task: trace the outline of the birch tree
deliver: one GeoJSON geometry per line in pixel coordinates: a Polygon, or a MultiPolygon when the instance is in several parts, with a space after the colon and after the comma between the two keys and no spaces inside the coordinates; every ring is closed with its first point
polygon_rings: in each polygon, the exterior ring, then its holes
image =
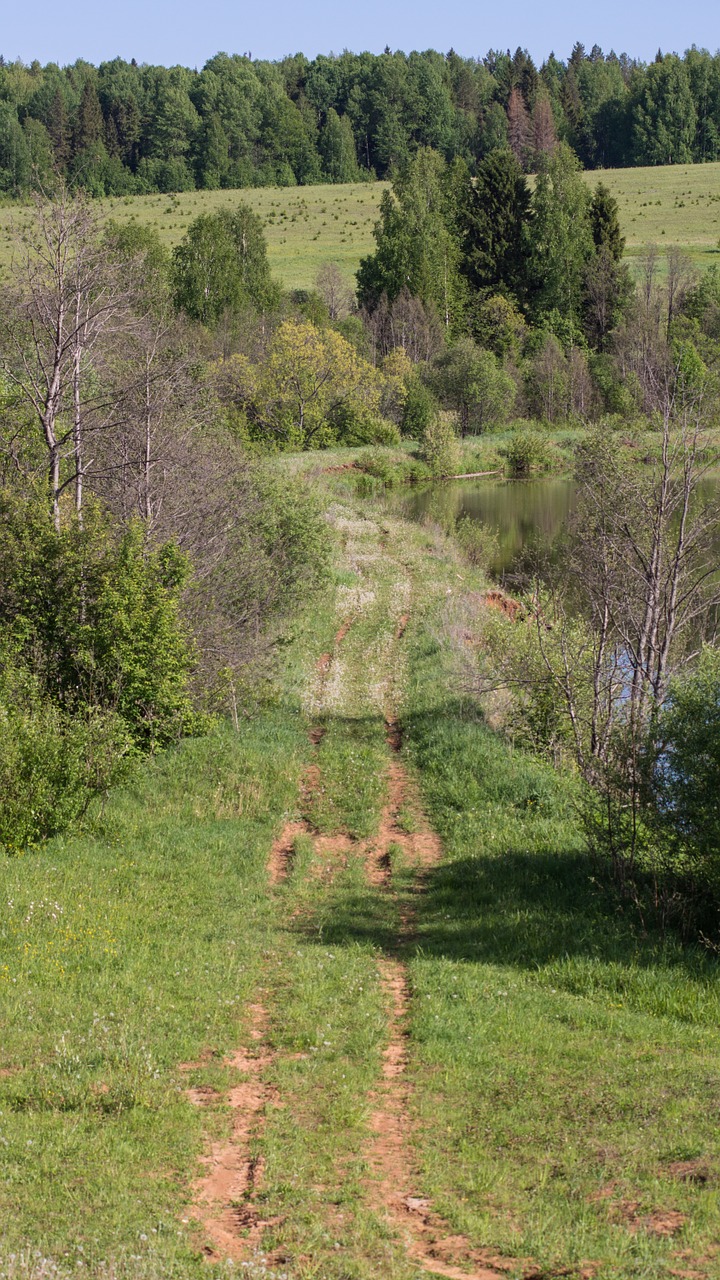
{"type": "Polygon", "coordinates": [[[62,187],[55,199],[36,197],[31,225],[21,240],[5,318],[2,324],[2,371],[6,382],[29,413],[44,455],[48,497],[56,528],[60,526],[62,494],[72,487],[76,512],[82,520],[85,480],[92,461],[87,452],[91,432],[112,423],[118,407],[104,396],[99,372],[101,348],[126,322],[131,287],[127,278],[122,282],[106,245],[101,242],[97,217],[84,195],[71,195],[62,187]]]}

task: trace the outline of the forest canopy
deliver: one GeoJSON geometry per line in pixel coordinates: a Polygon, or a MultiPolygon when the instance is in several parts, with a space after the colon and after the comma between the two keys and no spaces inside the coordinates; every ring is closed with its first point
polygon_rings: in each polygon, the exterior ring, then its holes
{"type": "Polygon", "coordinates": [[[96,67],[82,60],[65,67],[0,59],[0,191],[18,195],[34,187],[48,190],[59,177],[95,196],[383,179],[400,169],[419,148],[431,147],[449,161],[459,158],[472,167],[497,148],[509,147],[524,170],[533,171],[559,140],[568,143],[584,168],[700,162],[720,159],[720,55],[693,47],[682,56],[660,53],[650,64],[577,43],[565,62],[551,54],[538,68],[526,50],[490,51],[480,59],[433,51],[321,55],[311,61],[300,53],[274,63],[218,52],[201,70],[136,64],[117,58],[96,67]]]}

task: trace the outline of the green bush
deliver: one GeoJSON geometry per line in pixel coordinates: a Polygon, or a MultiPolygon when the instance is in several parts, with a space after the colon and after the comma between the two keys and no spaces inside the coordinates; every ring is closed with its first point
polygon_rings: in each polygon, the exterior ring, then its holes
{"type": "Polygon", "coordinates": [[[408,379],[401,423],[402,434],[414,439],[421,439],[425,432],[437,419],[439,415],[439,406],[437,400],[430,390],[415,373],[408,379]]]}
{"type": "Polygon", "coordinates": [[[379,416],[359,402],[345,401],[333,410],[330,419],[338,443],[350,447],[375,444],[379,445],[394,446],[400,444],[400,433],[396,425],[387,419],[379,416]]]}
{"type": "Polygon", "coordinates": [[[669,700],[659,718],[657,737],[660,744],[654,771],[654,788],[659,834],[668,842],[675,870],[688,875],[708,888],[717,902],[720,896],[720,651],[706,646],[692,673],[672,683],[669,700]]]}
{"type": "Polygon", "coordinates": [[[534,472],[542,472],[550,470],[554,464],[554,454],[550,442],[537,430],[526,429],[515,433],[504,450],[510,474],[514,478],[526,478],[534,472]]]}
{"type": "Polygon", "coordinates": [[[444,415],[429,423],[423,434],[420,445],[419,456],[427,465],[432,475],[439,477],[447,477],[459,473],[461,454],[460,445],[454,427],[448,417],[444,415]]]}
{"type": "Polygon", "coordinates": [[[111,712],[91,711],[73,717],[42,695],[38,679],[7,657],[0,657],[0,848],[9,853],[19,852],[65,830],[84,813],[91,799],[121,779],[131,753],[131,740],[120,717],[111,712]]]}
{"type": "Polygon", "coordinates": [[[487,526],[469,516],[463,516],[457,522],[454,532],[455,539],[459,545],[465,558],[470,564],[487,570],[497,557],[499,553],[499,546],[497,533],[487,526]]]}
{"type": "Polygon", "coordinates": [[[38,680],[43,695],[63,711],[83,716],[95,709],[117,713],[139,750],[165,744],[196,726],[189,694],[189,680],[196,655],[181,613],[181,599],[190,574],[189,562],[172,542],[151,550],[139,521],[118,534],[98,509],[87,506],[83,528],[74,520],[57,532],[43,506],[1,494],[0,499],[0,629],[38,680]]]}

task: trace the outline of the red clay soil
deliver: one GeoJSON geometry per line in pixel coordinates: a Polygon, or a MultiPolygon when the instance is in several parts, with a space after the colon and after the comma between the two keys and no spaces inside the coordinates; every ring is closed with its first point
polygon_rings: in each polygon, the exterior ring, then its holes
{"type": "Polygon", "coordinates": [[[711,1171],[707,1162],[700,1158],[690,1160],[674,1162],[666,1166],[662,1172],[680,1181],[695,1183],[699,1185],[705,1185],[711,1178],[711,1171]]]}
{"type": "Polygon", "coordinates": [[[342,623],[334,638],[335,645],[340,645],[347,635],[354,621],[354,617],[352,615],[342,623]]]}
{"type": "Polygon", "coordinates": [[[398,960],[385,957],[379,963],[381,981],[389,1006],[389,1039],[384,1052],[381,1083],[372,1100],[371,1124],[374,1134],[369,1152],[369,1163],[375,1175],[371,1192],[377,1208],[387,1216],[401,1237],[409,1258],[425,1270],[452,1280],[496,1280],[518,1264],[494,1256],[490,1251],[473,1249],[465,1237],[453,1233],[433,1210],[429,1200],[417,1194],[412,1181],[412,1164],[407,1146],[409,1126],[409,1087],[406,1077],[407,1062],[406,1045],[409,994],[405,966],[398,960]]]}
{"type": "Polygon", "coordinates": [[[303,820],[286,823],[280,835],[273,843],[268,860],[268,874],[271,885],[276,885],[286,880],[291,869],[294,852],[294,844],[297,837],[308,832],[308,826],[303,820]]]}
{"type": "Polygon", "coordinates": [[[410,617],[410,613],[405,613],[400,617],[395,634],[395,639],[398,640],[402,638],[406,630],[410,617]]]}
{"type": "MultiPolygon", "coordinates": [[[[433,1210],[429,1201],[417,1193],[412,1178],[412,1160],[406,1139],[410,1128],[410,1088],[407,1078],[407,1025],[410,1000],[406,967],[399,959],[386,956],[379,961],[379,972],[388,1007],[389,1036],[383,1059],[381,1083],[371,1100],[373,1136],[367,1156],[375,1177],[369,1190],[378,1211],[386,1215],[403,1240],[409,1258],[419,1267],[450,1280],[494,1280],[518,1266],[517,1260],[498,1258],[490,1251],[474,1249],[466,1238],[453,1232],[433,1210]]],[[[393,753],[388,772],[388,799],[381,818],[377,840],[369,845],[366,865],[369,882],[391,890],[392,871],[391,846],[399,846],[418,873],[417,889],[422,888],[422,873],[440,861],[442,851],[439,839],[421,818],[421,832],[408,833],[400,828],[397,816],[410,797],[416,814],[421,810],[406,771],[398,756],[401,746],[401,731],[396,719],[387,718],[387,741],[393,753]]],[[[412,935],[415,921],[411,910],[403,913],[400,942],[407,942],[412,935]]]]}
{"type": "Polygon", "coordinates": [[[624,1223],[632,1233],[645,1230],[648,1234],[669,1237],[680,1231],[687,1221],[687,1215],[673,1210],[656,1210],[646,1214],[640,1213],[640,1202],[633,1200],[609,1201],[610,1220],[624,1223]]]}
{"type": "Polygon", "coordinates": [[[484,593],[483,601],[486,606],[498,610],[512,621],[516,621],[524,612],[522,604],[505,593],[497,589],[492,589],[484,593]]]}
{"type": "Polygon", "coordinates": [[[276,1090],[264,1082],[263,1077],[272,1061],[272,1054],[264,1043],[268,1018],[262,1005],[250,1005],[252,1047],[239,1049],[230,1063],[247,1078],[231,1090],[228,1099],[232,1112],[232,1131],[229,1138],[213,1144],[209,1155],[203,1159],[207,1172],[195,1185],[194,1215],[201,1224],[208,1241],[205,1252],[211,1261],[223,1258],[244,1261],[256,1248],[266,1227],[276,1223],[261,1218],[253,1201],[253,1196],[261,1186],[263,1171],[261,1158],[252,1155],[252,1141],[262,1127],[265,1109],[277,1102],[276,1090]]]}

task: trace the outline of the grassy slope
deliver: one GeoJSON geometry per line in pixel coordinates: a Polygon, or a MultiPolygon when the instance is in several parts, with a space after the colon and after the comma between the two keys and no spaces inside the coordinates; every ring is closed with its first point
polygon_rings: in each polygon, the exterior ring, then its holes
{"type": "Polygon", "coordinates": [[[2,865],[1,980],[3,1030],[0,1081],[0,1121],[4,1174],[0,1189],[0,1232],[6,1252],[30,1242],[58,1261],[79,1249],[93,1270],[108,1255],[160,1254],[169,1273],[190,1274],[193,1255],[178,1221],[189,1199],[189,1181],[180,1171],[192,1170],[202,1139],[199,1115],[184,1097],[184,1085],[196,1079],[179,1073],[178,1064],[208,1054],[201,1082],[216,1084],[228,1074],[219,1064],[236,1042],[247,1002],[259,981],[270,920],[265,877],[267,847],[282,811],[293,804],[306,742],[296,716],[270,712],[237,735],[224,732],[185,745],[146,767],[133,787],[113,797],[93,834],[62,841],[2,865]]]}
{"type": "MultiPolygon", "coordinates": [[[[132,220],[139,224],[156,226],[163,242],[170,248],[179,242],[190,223],[200,214],[233,207],[242,200],[263,218],[272,269],[285,286],[291,288],[313,288],[318,269],[326,262],[336,262],[351,284],[360,259],[374,247],[372,232],[385,183],[370,184],[327,185],[291,188],[252,188],[235,191],[191,192],[175,196],[161,195],[109,199],[102,202],[103,213],[121,223],[132,220]]],[[[8,267],[11,251],[10,225],[16,217],[21,223],[28,215],[12,206],[0,207],[0,267],[8,267]]]]}
{"type": "Polygon", "coordinates": [[[680,245],[690,252],[699,265],[708,266],[720,260],[720,162],[706,165],[684,165],[612,170],[586,173],[586,180],[593,189],[598,180],[607,185],[618,200],[621,221],[629,255],[638,254],[647,243],[656,243],[662,251],[667,245],[680,245]]]}
{"type": "Polygon", "coordinates": [[[298,802],[298,780],[309,759],[307,723],[322,723],[327,731],[315,755],[319,783],[302,803],[321,832],[350,831],[373,837],[385,793],[384,711],[403,700],[407,752],[447,855],[427,880],[415,939],[407,950],[413,992],[409,1071],[414,1084],[416,1185],[472,1242],[535,1258],[547,1271],[593,1259],[601,1280],[662,1277],[683,1266],[702,1277],[717,1275],[719,1152],[716,1117],[719,1084],[717,965],[644,933],[600,891],[585,857],[565,782],[552,771],[501,744],[456,696],[452,665],[443,645],[446,598],[480,585],[435,530],[402,525],[367,503],[361,520],[340,476],[331,482],[347,508],[334,516],[339,542],[335,595],[316,609],[292,648],[281,700],[232,733],[189,744],[148,766],[134,787],[115,796],[93,834],[54,844],[1,867],[3,1035],[0,1082],[0,1136],[7,1173],[0,1187],[0,1231],[6,1251],[28,1243],[70,1267],[81,1247],[91,1275],[101,1275],[99,1260],[119,1256],[118,1275],[195,1277],[207,1273],[193,1224],[183,1224],[204,1140],[229,1130],[229,1115],[221,1101],[199,1113],[184,1097],[187,1083],[224,1090],[234,1077],[222,1060],[247,1034],[247,1004],[261,994],[269,1013],[270,1079],[279,1096],[253,1146],[266,1162],[260,1209],[271,1222],[264,1244],[283,1255],[292,1280],[416,1280],[418,1274],[367,1199],[364,1147],[386,1029],[376,961],[395,946],[399,902],[366,882],[361,857],[352,851],[328,880],[301,836],[289,880],[268,893],[265,864],[273,835],[298,802]],[[355,618],[321,698],[314,697],[316,661],[348,616],[355,618]],[[648,1222],[658,1209],[689,1215],[681,1236],[657,1237],[648,1222]],[[670,1162],[701,1157],[711,1174],[703,1185],[670,1177],[670,1162]],[[391,639],[410,600],[410,629],[400,645],[391,639]],[[202,1063],[191,1073],[178,1070],[189,1059],[202,1063]]]}
{"type": "MultiPolygon", "coordinates": [[[[240,191],[192,192],[176,196],[158,195],[104,200],[101,205],[109,218],[155,225],[167,246],[175,246],[197,214],[246,202],[263,218],[272,268],[285,287],[312,288],[319,268],[326,262],[336,262],[351,284],[360,259],[374,247],[372,232],[385,183],[291,188],[244,189],[240,191]]],[[[720,163],[703,165],[593,171],[584,175],[591,188],[601,179],[617,197],[629,255],[637,255],[647,243],[683,245],[699,265],[707,266],[720,259],[720,163]]],[[[11,222],[27,217],[23,212],[9,205],[0,208],[0,267],[7,267],[11,259],[11,222]]]]}

